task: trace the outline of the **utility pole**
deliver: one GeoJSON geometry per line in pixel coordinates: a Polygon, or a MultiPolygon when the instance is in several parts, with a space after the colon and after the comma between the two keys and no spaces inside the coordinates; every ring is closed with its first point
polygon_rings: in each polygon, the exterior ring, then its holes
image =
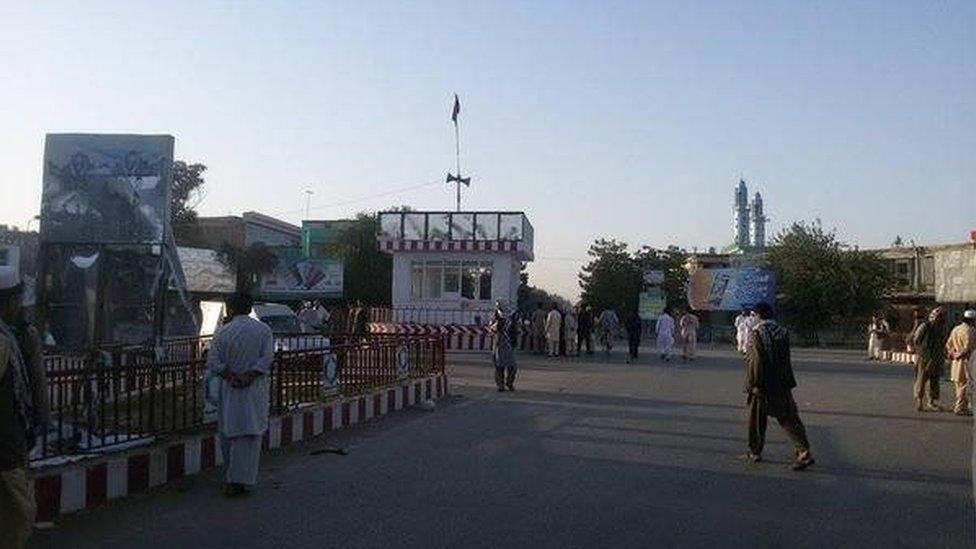
{"type": "Polygon", "coordinates": [[[305,211],[304,219],[309,219],[310,199],[313,193],[312,189],[307,189],[303,192],[306,192],[305,211]]]}
{"type": "Polygon", "coordinates": [[[454,104],[452,112],[452,120],[455,126],[456,148],[456,163],[457,171],[456,175],[452,174],[448,172],[446,180],[447,183],[456,182],[456,205],[457,211],[461,212],[461,185],[470,186],[470,177],[462,177],[460,162],[459,133],[459,124],[458,119],[460,111],[459,97],[455,93],[454,100],[454,104]]]}

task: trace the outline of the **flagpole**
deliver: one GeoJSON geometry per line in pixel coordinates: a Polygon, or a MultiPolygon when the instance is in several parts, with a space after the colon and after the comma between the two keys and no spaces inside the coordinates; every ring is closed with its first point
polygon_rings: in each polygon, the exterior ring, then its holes
{"type": "Polygon", "coordinates": [[[461,212],[461,193],[460,189],[461,181],[460,157],[459,148],[459,124],[457,120],[455,120],[456,148],[456,153],[457,171],[458,179],[456,182],[456,203],[457,211],[461,212]]]}

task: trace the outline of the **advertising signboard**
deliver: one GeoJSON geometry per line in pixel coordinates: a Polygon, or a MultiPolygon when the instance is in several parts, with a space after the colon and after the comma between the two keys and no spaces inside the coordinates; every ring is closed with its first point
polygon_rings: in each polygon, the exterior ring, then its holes
{"type": "Polygon", "coordinates": [[[94,244],[163,244],[169,209],[174,138],[166,135],[76,134],[47,134],[43,167],[43,187],[41,215],[41,239],[49,243],[94,244]]]}
{"type": "Polygon", "coordinates": [[[753,267],[742,268],[700,269],[691,274],[688,287],[688,300],[691,307],[696,310],[734,311],[763,302],[775,303],[776,287],[775,273],[769,269],[753,267]]]}
{"type": "Polygon", "coordinates": [[[261,276],[261,296],[268,298],[286,299],[329,298],[340,298],[343,292],[343,262],[332,259],[306,258],[301,253],[301,249],[276,249],[279,261],[273,272],[261,276]]]}
{"type": "Polygon", "coordinates": [[[935,267],[935,293],[936,301],[940,303],[967,303],[976,302],[976,249],[960,249],[956,250],[936,252],[934,257],[935,267]]]}
{"type": "Polygon", "coordinates": [[[652,320],[657,318],[663,311],[666,305],[666,297],[661,287],[664,280],[664,272],[661,270],[646,270],[643,274],[643,281],[642,290],[639,295],[638,314],[642,320],[652,320]]]}

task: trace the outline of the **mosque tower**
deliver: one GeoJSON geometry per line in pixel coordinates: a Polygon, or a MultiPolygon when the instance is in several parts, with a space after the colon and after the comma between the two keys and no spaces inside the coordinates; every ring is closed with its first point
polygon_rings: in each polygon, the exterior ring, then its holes
{"type": "Polygon", "coordinates": [[[763,249],[766,245],[766,225],[767,219],[764,214],[762,197],[760,193],[756,192],[750,207],[751,215],[751,243],[753,248],[758,249],[763,249]]]}
{"type": "MultiPolygon", "coordinates": [[[[750,234],[748,194],[746,182],[741,178],[734,192],[733,213],[733,222],[734,246],[740,250],[744,250],[750,247],[750,234]]],[[[761,209],[761,199],[759,203],[761,209]]]]}

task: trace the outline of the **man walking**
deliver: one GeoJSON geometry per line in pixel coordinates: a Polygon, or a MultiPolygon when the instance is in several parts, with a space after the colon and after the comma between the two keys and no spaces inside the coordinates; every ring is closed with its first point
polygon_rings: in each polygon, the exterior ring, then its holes
{"type": "Polygon", "coordinates": [[[968,387],[970,378],[972,374],[973,351],[976,350],[976,310],[966,310],[960,323],[952,329],[946,344],[946,355],[951,361],[951,378],[955,386],[956,398],[953,411],[956,415],[965,416],[973,415],[969,407],[968,387]]]}
{"type": "Polygon", "coordinates": [[[565,314],[563,319],[565,347],[566,356],[578,356],[578,320],[572,308],[569,308],[565,314]]]}
{"type": "Polygon", "coordinates": [[[671,356],[675,340],[674,336],[675,332],[675,322],[670,313],[670,308],[666,307],[656,321],[656,340],[657,350],[662,360],[669,363],[671,356]]]}
{"type": "Polygon", "coordinates": [[[578,340],[576,344],[577,348],[577,354],[581,354],[584,343],[587,355],[592,355],[592,334],[594,319],[589,306],[585,304],[580,305],[578,320],[578,340]]]}
{"type": "Polygon", "coordinates": [[[625,327],[627,332],[629,352],[627,362],[635,361],[638,359],[638,355],[641,337],[642,325],[642,320],[635,309],[626,314],[625,327]]]}
{"type": "Polygon", "coordinates": [[[686,310],[679,320],[679,334],[682,351],[682,357],[684,361],[692,360],[695,358],[697,350],[697,333],[700,323],[698,317],[689,310],[686,310]]]}
{"type": "Polygon", "coordinates": [[[796,384],[792,369],[788,331],[773,320],[772,307],[764,303],[756,306],[757,323],[752,332],[746,354],[747,377],[745,387],[748,407],[748,452],[745,456],[745,460],[753,463],[761,461],[768,416],[775,417],[794,444],[794,461],[791,468],[802,471],[814,463],[804,425],[800,419],[792,391],[796,384]]]}
{"type": "Polygon", "coordinates": [[[745,354],[748,348],[749,340],[751,336],[752,330],[756,323],[756,319],[751,313],[749,309],[743,308],[739,315],[735,319],[734,323],[736,331],[737,348],[739,352],[745,354]]]}
{"type": "Polygon", "coordinates": [[[539,302],[536,309],[531,316],[531,327],[533,339],[533,348],[536,353],[543,354],[546,352],[546,347],[545,328],[547,316],[543,308],[543,304],[539,302]]]}
{"type": "Polygon", "coordinates": [[[226,467],[225,494],[229,496],[241,495],[256,484],[263,435],[268,426],[270,369],[274,354],[274,343],[271,329],[259,321],[249,317],[253,303],[252,297],[243,293],[236,293],[228,300],[228,308],[232,319],[215,334],[207,360],[207,369],[221,380],[217,405],[218,411],[218,428],[223,456],[226,467]]]}
{"type": "Polygon", "coordinates": [[[514,382],[517,371],[517,367],[511,341],[507,335],[509,320],[505,313],[504,305],[501,300],[497,300],[495,309],[489,323],[489,332],[493,335],[492,342],[492,361],[495,368],[495,381],[498,392],[503,392],[506,388],[510,391],[514,391],[514,382]]]}
{"type": "Polygon", "coordinates": [[[554,302],[545,320],[545,333],[547,345],[547,355],[550,357],[555,357],[559,355],[559,345],[562,326],[562,316],[554,302]]]}
{"type": "Polygon", "coordinates": [[[916,411],[941,411],[938,401],[940,394],[939,384],[945,360],[945,347],[947,338],[945,326],[945,309],[937,306],[929,315],[928,319],[920,323],[912,335],[913,345],[916,351],[914,395],[916,411]]]}
{"type": "Polygon", "coordinates": [[[32,531],[36,512],[32,483],[27,475],[28,454],[36,442],[36,432],[47,424],[48,412],[40,339],[36,330],[25,321],[21,307],[22,284],[14,270],[8,266],[0,266],[0,548],[23,549],[32,531]]]}

